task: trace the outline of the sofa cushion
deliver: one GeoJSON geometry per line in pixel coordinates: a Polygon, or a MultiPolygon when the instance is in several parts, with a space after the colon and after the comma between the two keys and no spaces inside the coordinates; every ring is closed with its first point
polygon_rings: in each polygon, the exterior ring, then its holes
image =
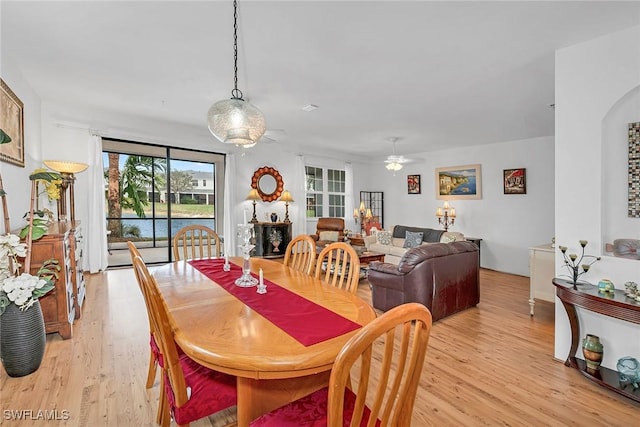
{"type": "Polygon", "coordinates": [[[398,225],[396,225],[393,230],[393,237],[400,238],[406,237],[405,236],[406,231],[417,232],[422,232],[423,234],[422,240],[425,242],[429,242],[431,243],[435,242],[439,242],[444,230],[436,230],[428,228],[413,227],[398,225]]]}
{"type": "Polygon", "coordinates": [[[337,231],[320,231],[319,234],[319,240],[324,241],[326,241],[337,242],[339,237],[339,232],[337,231]]]}
{"type": "Polygon", "coordinates": [[[408,250],[406,249],[401,247],[393,246],[386,246],[390,249],[388,249],[388,254],[393,255],[398,257],[402,257],[405,253],[408,250]]]}
{"type": "Polygon", "coordinates": [[[403,238],[398,238],[392,237],[392,246],[398,247],[401,248],[405,245],[404,244],[405,239],[403,238]]]}
{"type": "Polygon", "coordinates": [[[403,247],[404,248],[413,248],[418,246],[421,245],[423,237],[423,232],[416,232],[406,231],[405,234],[405,241],[403,247]]]}
{"type": "Polygon", "coordinates": [[[443,234],[442,238],[441,239],[441,243],[451,243],[456,241],[456,236],[454,235],[449,235],[443,234]]]}
{"type": "Polygon", "coordinates": [[[378,243],[384,245],[391,245],[392,241],[391,233],[392,232],[388,231],[381,230],[376,233],[376,243],[378,243]]]}
{"type": "Polygon", "coordinates": [[[368,247],[369,251],[381,253],[385,254],[389,254],[392,247],[391,245],[384,245],[377,243],[371,243],[368,247]]]}

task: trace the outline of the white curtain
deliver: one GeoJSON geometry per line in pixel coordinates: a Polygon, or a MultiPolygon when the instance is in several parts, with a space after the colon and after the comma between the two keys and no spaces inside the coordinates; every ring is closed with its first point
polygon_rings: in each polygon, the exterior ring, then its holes
{"type": "Polygon", "coordinates": [[[346,163],[345,166],[345,222],[347,228],[353,231],[359,231],[358,226],[355,222],[353,216],[353,212],[355,205],[355,196],[353,178],[353,167],[351,163],[346,163]]]}
{"type": "Polygon", "coordinates": [[[294,172],[294,181],[296,184],[290,191],[295,202],[289,205],[290,217],[292,221],[292,231],[293,237],[303,234],[310,234],[307,230],[306,207],[306,182],[305,163],[304,156],[298,154],[295,159],[294,172]]]}
{"type": "Polygon", "coordinates": [[[102,137],[95,135],[91,135],[89,141],[89,147],[91,162],[89,169],[89,186],[90,190],[87,196],[89,198],[88,209],[88,222],[86,227],[83,227],[85,240],[85,252],[83,268],[91,273],[95,273],[106,270],[108,262],[107,231],[105,217],[105,183],[102,158],[102,137]]]}
{"type": "Polygon", "coordinates": [[[224,244],[224,253],[233,257],[236,253],[237,244],[235,223],[237,223],[235,214],[237,201],[237,195],[234,185],[236,174],[236,158],[235,154],[227,154],[225,161],[224,192],[224,222],[223,226],[224,244]]]}

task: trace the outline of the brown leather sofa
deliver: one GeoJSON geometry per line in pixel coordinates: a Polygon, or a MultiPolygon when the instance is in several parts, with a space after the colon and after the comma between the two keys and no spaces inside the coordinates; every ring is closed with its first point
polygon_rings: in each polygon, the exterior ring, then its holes
{"type": "Polygon", "coordinates": [[[450,243],[435,243],[410,249],[403,255],[398,265],[388,263],[374,262],[369,265],[368,279],[371,285],[373,307],[385,311],[404,303],[415,302],[424,304],[431,312],[434,321],[474,306],[479,303],[479,249],[473,242],[462,241],[450,243]]]}
{"type": "Polygon", "coordinates": [[[316,233],[310,236],[316,241],[316,246],[323,246],[332,243],[336,241],[344,241],[344,236],[345,222],[343,218],[325,217],[318,219],[316,233]],[[320,239],[320,234],[323,232],[337,232],[337,240],[328,240],[320,239]]]}

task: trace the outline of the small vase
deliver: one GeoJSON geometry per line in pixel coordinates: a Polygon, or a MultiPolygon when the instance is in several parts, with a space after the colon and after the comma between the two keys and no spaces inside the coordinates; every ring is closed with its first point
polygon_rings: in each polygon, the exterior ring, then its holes
{"type": "Polygon", "coordinates": [[[20,377],[28,375],[36,371],[42,362],[45,348],[46,338],[44,321],[39,300],[32,306],[23,312],[13,303],[9,304],[0,318],[0,359],[9,377],[20,377]]]}
{"type": "Polygon", "coordinates": [[[598,336],[587,334],[582,344],[582,349],[586,364],[586,370],[590,373],[594,373],[598,371],[603,358],[603,345],[601,344],[598,336]]]}
{"type": "Polygon", "coordinates": [[[279,247],[279,246],[281,242],[279,241],[274,241],[272,244],[274,248],[273,251],[274,253],[279,252],[280,252],[279,247]]]}
{"type": "Polygon", "coordinates": [[[271,221],[275,223],[276,221],[277,223],[278,217],[277,213],[271,213],[270,217],[271,221]]]}

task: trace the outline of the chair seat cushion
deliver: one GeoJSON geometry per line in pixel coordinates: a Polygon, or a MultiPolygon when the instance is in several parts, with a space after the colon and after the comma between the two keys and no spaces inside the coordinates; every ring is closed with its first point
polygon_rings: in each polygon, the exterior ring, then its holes
{"type": "MultiPolygon", "coordinates": [[[[328,389],[326,387],[279,408],[258,418],[249,424],[252,427],[326,427],[327,423],[328,389]]],[[[348,427],[352,418],[356,397],[354,393],[347,388],[345,394],[343,416],[343,426],[348,427]]],[[[366,427],[370,414],[369,408],[365,407],[364,410],[363,419],[360,423],[361,427],[366,427]]],[[[378,420],[375,425],[380,427],[380,421],[378,420]]]]}
{"type": "MultiPolygon", "coordinates": [[[[163,356],[159,347],[153,335],[150,332],[150,343],[151,351],[154,357],[160,367],[164,369],[164,361],[163,356]]],[[[176,344],[176,349],[179,355],[184,354],[183,350],[176,344]]]]}
{"type": "Polygon", "coordinates": [[[192,360],[187,355],[181,354],[179,360],[183,372],[187,389],[191,394],[186,404],[179,408],[175,408],[175,398],[167,375],[165,375],[165,388],[176,424],[186,424],[233,406],[237,405],[236,377],[206,368],[192,360]]]}

